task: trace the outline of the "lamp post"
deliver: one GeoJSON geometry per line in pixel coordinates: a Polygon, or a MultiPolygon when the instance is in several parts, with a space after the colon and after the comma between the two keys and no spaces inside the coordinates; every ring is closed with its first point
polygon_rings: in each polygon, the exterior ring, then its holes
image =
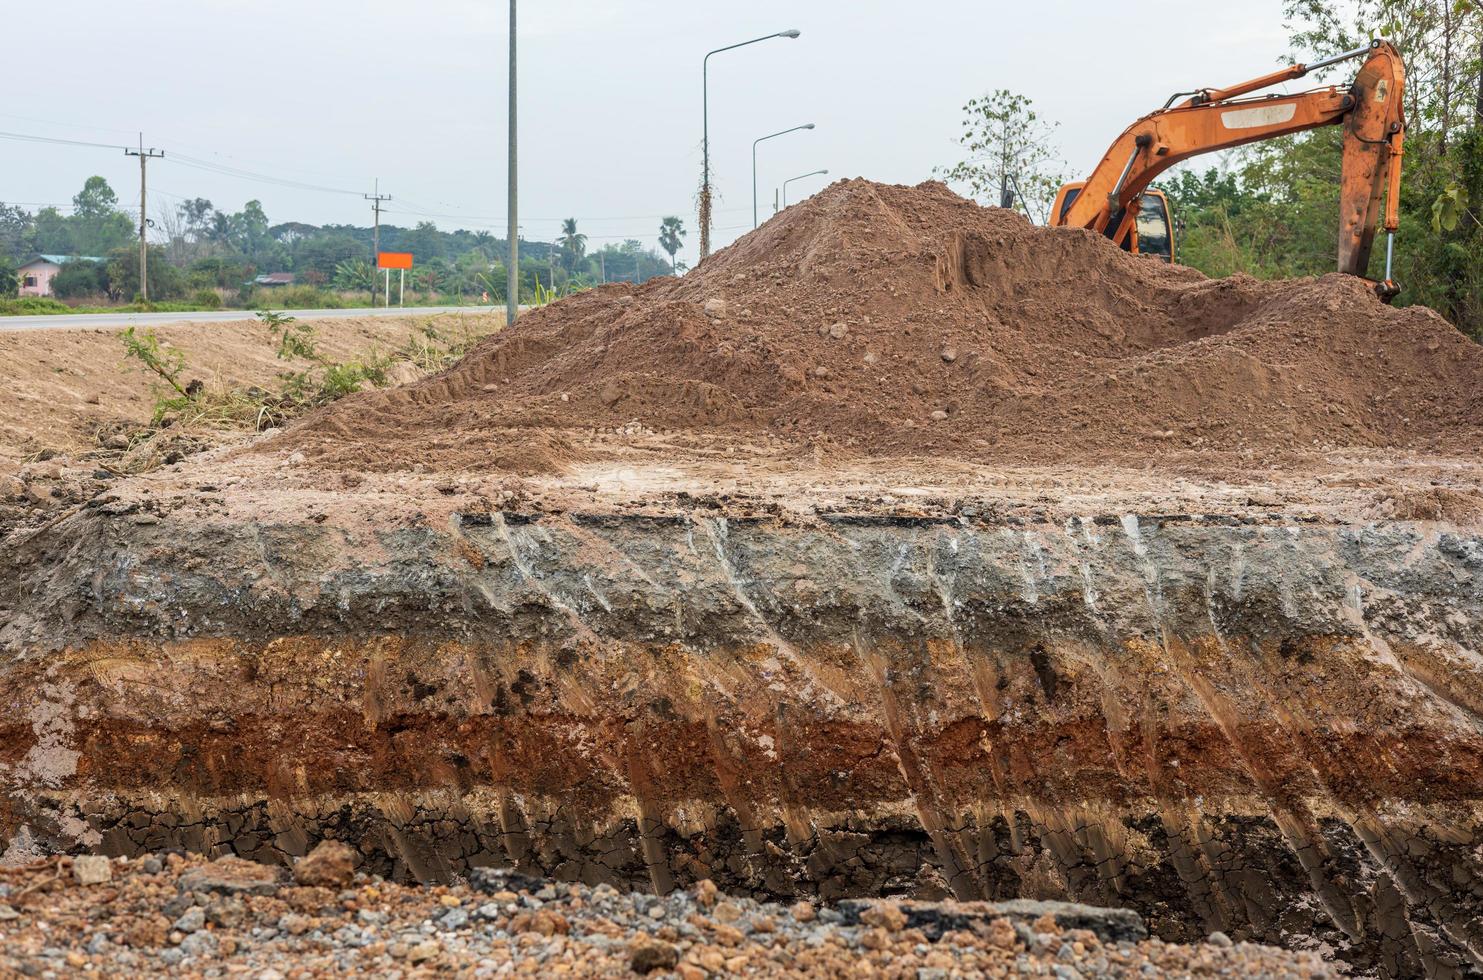
{"type": "Polygon", "coordinates": [[[774,38],[798,38],[801,32],[795,29],[790,29],[715,49],[707,53],[703,60],[703,175],[700,205],[700,257],[702,261],[710,254],[710,228],[711,206],[708,133],[708,60],[712,55],[774,38]]]}
{"type": "Polygon", "coordinates": [[[752,180],[754,229],[758,226],[757,205],[757,165],[756,160],[757,146],[760,142],[799,130],[811,130],[815,128],[815,123],[808,123],[761,137],[754,141],[752,145],[752,180]]]}
{"type": "Polygon", "coordinates": [[[819,175],[828,175],[828,169],[820,169],[785,180],[782,185],[782,204],[785,209],[787,205],[786,190],[788,183],[809,177],[819,175]]]}

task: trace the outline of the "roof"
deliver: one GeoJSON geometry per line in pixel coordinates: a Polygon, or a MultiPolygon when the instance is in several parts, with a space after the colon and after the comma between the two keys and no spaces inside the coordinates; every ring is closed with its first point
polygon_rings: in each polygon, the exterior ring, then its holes
{"type": "Polygon", "coordinates": [[[76,256],[36,253],[18,268],[22,268],[40,262],[45,262],[58,265],[64,265],[72,261],[106,262],[105,258],[93,256],[76,256]]]}
{"type": "Polygon", "coordinates": [[[290,272],[276,272],[257,276],[253,281],[258,284],[268,285],[291,284],[295,281],[295,275],[290,272]]]}

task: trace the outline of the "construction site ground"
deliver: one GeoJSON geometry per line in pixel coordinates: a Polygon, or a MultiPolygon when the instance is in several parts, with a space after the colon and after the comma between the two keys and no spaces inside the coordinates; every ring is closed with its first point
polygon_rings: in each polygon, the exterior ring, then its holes
{"type": "MultiPolygon", "coordinates": [[[[666,970],[688,976],[795,969],[1137,975],[1469,975],[1483,968],[1483,862],[1478,811],[1483,755],[1483,351],[1430,311],[1385,307],[1359,279],[1217,280],[1122,253],[1085,231],[1041,229],[928,184],[910,188],[842,180],[677,279],[595,289],[522,316],[444,371],[348,396],[281,428],[202,435],[194,452],[126,477],[99,467],[85,390],[110,390],[99,363],[56,420],[19,401],[3,411],[12,463],[2,495],[0,826],[15,873],[0,927],[38,970],[108,964],[279,970],[666,970]],[[1050,942],[995,923],[1002,903],[1024,899],[1126,910],[1156,940],[1050,942]],[[264,895],[198,925],[174,878],[211,858],[271,868],[264,895]],[[143,942],[41,943],[29,929],[109,913],[97,895],[157,924],[143,942]],[[571,928],[527,940],[512,918],[537,911],[514,888],[483,916],[488,868],[526,876],[571,928]],[[286,878],[325,839],[344,842],[360,879],[308,896],[286,878]],[[719,950],[701,898],[714,886],[739,912],[719,950]],[[68,860],[107,854],[114,886],[82,888],[68,860]],[[976,909],[951,942],[910,923],[915,902],[926,922],[976,909]],[[879,898],[901,908],[859,928],[848,917],[879,898]]],[[[275,374],[273,350],[258,339],[224,374],[275,374]]],[[[22,390],[59,399],[42,374],[22,390]]]]}

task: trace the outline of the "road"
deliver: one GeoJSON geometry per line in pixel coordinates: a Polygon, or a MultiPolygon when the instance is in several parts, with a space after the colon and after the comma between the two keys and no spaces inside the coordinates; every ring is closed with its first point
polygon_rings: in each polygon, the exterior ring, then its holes
{"type": "MultiPolygon", "coordinates": [[[[87,314],[17,316],[0,316],[0,330],[67,329],[91,328],[114,329],[137,325],[159,326],[187,322],[203,323],[251,319],[255,312],[240,310],[221,311],[87,314]]],[[[443,313],[489,313],[503,308],[501,307],[459,306],[455,307],[357,308],[343,309],[291,310],[280,311],[301,319],[320,319],[354,317],[412,315],[443,313]]]]}

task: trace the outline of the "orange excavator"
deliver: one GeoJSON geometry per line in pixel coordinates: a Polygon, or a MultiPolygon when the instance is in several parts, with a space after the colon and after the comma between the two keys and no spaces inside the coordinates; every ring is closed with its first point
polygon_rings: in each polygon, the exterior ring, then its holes
{"type": "Polygon", "coordinates": [[[1051,208],[1051,224],[1098,230],[1127,250],[1174,261],[1174,229],[1166,196],[1148,186],[1161,173],[1189,157],[1330,125],[1344,125],[1338,249],[1338,271],[1366,278],[1378,220],[1382,191],[1386,191],[1384,226],[1388,234],[1384,280],[1374,284],[1378,295],[1388,300],[1399,291],[1391,277],[1394,234],[1398,226],[1398,207],[1405,126],[1402,101],[1405,70],[1399,53],[1390,43],[1377,39],[1368,45],[1312,64],[1297,64],[1231,87],[1176,93],[1163,108],[1138,119],[1117,138],[1088,179],[1062,186],[1051,208]],[[1292,95],[1249,96],[1259,90],[1350,59],[1367,57],[1348,89],[1330,86],[1292,95]]]}

